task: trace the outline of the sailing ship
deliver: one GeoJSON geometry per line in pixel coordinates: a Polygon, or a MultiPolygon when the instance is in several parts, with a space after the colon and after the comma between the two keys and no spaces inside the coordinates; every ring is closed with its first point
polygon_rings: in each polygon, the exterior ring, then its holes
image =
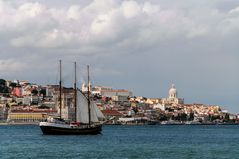
{"type": "Polygon", "coordinates": [[[76,61],[75,64],[75,76],[74,91],[74,95],[75,101],[74,99],[75,111],[75,121],[73,122],[66,122],[62,117],[62,101],[61,96],[62,92],[61,75],[61,59],[60,62],[60,77],[59,88],[60,112],[60,116],[58,117],[48,117],[47,121],[43,122],[40,122],[39,125],[44,135],[93,135],[100,134],[102,130],[102,123],[101,121],[105,118],[101,111],[98,108],[94,101],[90,99],[89,78],[89,66],[87,66],[88,74],[88,88],[87,95],[83,94],[82,91],[78,90],[76,84],[76,61]]]}

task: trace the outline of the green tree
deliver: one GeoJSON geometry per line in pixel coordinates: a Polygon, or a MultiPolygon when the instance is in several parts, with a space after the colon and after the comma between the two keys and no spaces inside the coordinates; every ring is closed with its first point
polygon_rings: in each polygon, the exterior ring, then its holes
{"type": "Polygon", "coordinates": [[[2,93],[8,94],[9,92],[9,88],[5,86],[2,91],[2,93]]]}
{"type": "Polygon", "coordinates": [[[9,88],[6,86],[4,86],[0,85],[0,93],[8,94],[9,92],[9,88]]]}
{"type": "Polygon", "coordinates": [[[187,120],[191,121],[194,120],[194,113],[190,113],[189,115],[189,119],[187,120]]]}
{"type": "Polygon", "coordinates": [[[0,86],[6,86],[6,80],[2,79],[0,79],[0,86]]]}
{"type": "Polygon", "coordinates": [[[46,89],[41,89],[39,92],[39,94],[44,96],[45,98],[46,94],[46,89]]]}
{"type": "Polygon", "coordinates": [[[17,83],[11,83],[9,86],[13,88],[15,88],[17,85],[17,83]]]}
{"type": "Polygon", "coordinates": [[[187,121],[187,114],[185,113],[180,113],[177,118],[177,120],[182,121],[187,121]]]}
{"type": "Polygon", "coordinates": [[[230,119],[229,114],[227,112],[225,115],[225,121],[229,121],[230,119]]]}
{"type": "Polygon", "coordinates": [[[37,95],[38,94],[38,90],[34,89],[31,91],[32,95],[37,95]]]}

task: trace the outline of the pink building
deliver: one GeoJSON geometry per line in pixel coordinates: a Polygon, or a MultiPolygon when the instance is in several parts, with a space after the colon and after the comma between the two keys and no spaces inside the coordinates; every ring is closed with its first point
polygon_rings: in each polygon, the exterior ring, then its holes
{"type": "Polygon", "coordinates": [[[22,88],[20,87],[15,87],[12,92],[12,95],[18,97],[22,97],[22,88]]]}

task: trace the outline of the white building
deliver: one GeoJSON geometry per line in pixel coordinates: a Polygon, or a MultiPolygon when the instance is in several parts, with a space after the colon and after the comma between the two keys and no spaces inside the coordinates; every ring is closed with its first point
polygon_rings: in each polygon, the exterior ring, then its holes
{"type": "MultiPolygon", "coordinates": [[[[102,96],[103,97],[110,97],[112,98],[114,96],[121,96],[130,97],[134,94],[130,91],[126,90],[115,90],[111,88],[113,87],[101,86],[96,86],[92,87],[90,83],[90,90],[92,94],[98,94],[102,96]]],[[[87,85],[83,83],[82,86],[82,92],[87,92],[88,90],[87,85]]]]}
{"type": "Polygon", "coordinates": [[[94,86],[92,89],[92,94],[102,94],[102,91],[109,91],[113,90],[112,87],[104,86],[94,86]]]}
{"type": "Polygon", "coordinates": [[[131,97],[133,95],[131,91],[125,90],[103,90],[105,91],[101,91],[101,96],[110,97],[112,98],[114,96],[122,96],[131,97]]]}
{"type": "Polygon", "coordinates": [[[171,89],[170,87],[168,98],[164,98],[162,99],[162,103],[163,105],[172,104],[184,104],[184,99],[180,98],[178,98],[178,93],[176,89],[174,84],[173,83],[171,89]]]}
{"type": "Polygon", "coordinates": [[[129,100],[128,101],[128,96],[112,96],[112,100],[116,102],[128,102],[129,100]]]}
{"type": "Polygon", "coordinates": [[[165,105],[161,105],[159,102],[157,105],[156,103],[153,107],[153,109],[159,109],[163,111],[165,111],[165,105]]]}
{"type": "MultiPolygon", "coordinates": [[[[82,91],[83,93],[87,93],[88,91],[88,85],[84,83],[82,85],[82,91]]],[[[92,86],[90,81],[89,84],[89,91],[92,92],[92,86]]]]}

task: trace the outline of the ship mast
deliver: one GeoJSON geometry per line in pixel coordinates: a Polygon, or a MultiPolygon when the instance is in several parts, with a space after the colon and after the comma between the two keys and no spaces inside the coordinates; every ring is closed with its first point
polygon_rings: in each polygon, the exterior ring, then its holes
{"type": "Polygon", "coordinates": [[[90,101],[90,83],[89,70],[89,65],[87,65],[87,72],[88,76],[87,74],[88,78],[88,92],[87,90],[88,96],[88,111],[89,121],[89,125],[91,125],[91,114],[90,101]]]}
{"type": "Polygon", "coordinates": [[[74,88],[74,99],[75,113],[75,122],[77,122],[77,87],[76,83],[77,79],[76,70],[76,61],[74,64],[75,75],[74,88]]]}
{"type": "Polygon", "coordinates": [[[59,88],[59,93],[60,107],[60,120],[62,117],[62,64],[60,59],[59,63],[60,71],[60,75],[59,88]]]}

